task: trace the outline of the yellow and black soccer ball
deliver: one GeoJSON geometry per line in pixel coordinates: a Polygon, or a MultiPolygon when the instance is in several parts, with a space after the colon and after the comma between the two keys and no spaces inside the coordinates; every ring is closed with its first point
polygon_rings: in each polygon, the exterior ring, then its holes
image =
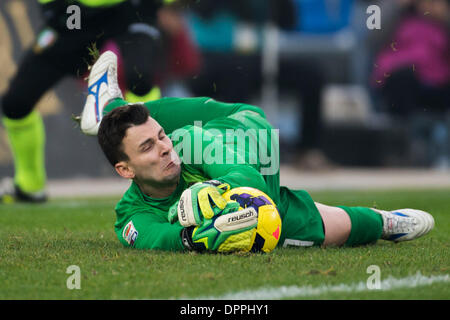
{"type": "Polygon", "coordinates": [[[237,187],[224,193],[223,196],[227,201],[235,201],[239,203],[241,210],[252,206],[258,214],[258,221],[256,231],[253,236],[250,252],[271,252],[276,246],[280,238],[282,223],[277,207],[271,198],[263,192],[257,189],[249,187],[237,187]]]}

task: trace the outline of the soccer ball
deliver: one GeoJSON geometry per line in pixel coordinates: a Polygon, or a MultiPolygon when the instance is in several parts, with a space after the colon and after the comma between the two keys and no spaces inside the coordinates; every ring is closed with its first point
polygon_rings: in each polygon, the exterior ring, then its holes
{"type": "Polygon", "coordinates": [[[251,252],[270,252],[275,248],[279,240],[281,233],[281,218],[275,204],[271,198],[263,192],[257,189],[249,187],[237,187],[224,193],[223,196],[227,201],[237,201],[240,205],[240,209],[244,209],[248,207],[253,207],[258,214],[258,221],[256,231],[253,236],[252,243],[251,252]]]}

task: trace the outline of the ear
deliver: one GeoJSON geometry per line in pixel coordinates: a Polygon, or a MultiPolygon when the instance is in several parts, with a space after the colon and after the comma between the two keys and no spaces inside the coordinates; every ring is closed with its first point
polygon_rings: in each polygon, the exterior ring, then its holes
{"type": "Polygon", "coordinates": [[[116,172],[122,177],[126,179],[133,179],[135,176],[134,171],[129,166],[127,162],[125,161],[121,161],[117,163],[114,165],[116,172]]]}

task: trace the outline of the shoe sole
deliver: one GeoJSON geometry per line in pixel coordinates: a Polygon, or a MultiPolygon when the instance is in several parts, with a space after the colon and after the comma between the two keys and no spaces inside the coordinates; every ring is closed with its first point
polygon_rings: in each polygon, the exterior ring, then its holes
{"type": "MultiPolygon", "coordinates": [[[[117,64],[117,57],[114,53],[110,51],[105,51],[99,58],[93,66],[90,73],[89,77],[88,86],[89,88],[98,81],[104,76],[105,72],[107,72],[107,84],[111,83],[115,80],[110,77],[114,77],[117,64]]],[[[89,94],[82,112],[81,121],[80,125],[81,129],[85,134],[92,135],[96,135],[97,133],[100,121],[99,122],[97,118],[96,113],[91,110],[92,105],[96,103],[94,95],[89,94]]],[[[104,105],[99,108],[99,113],[102,113],[104,105]]],[[[97,92],[101,90],[102,83],[98,89],[97,87],[97,92]]],[[[99,95],[99,102],[101,97],[99,95]]]]}

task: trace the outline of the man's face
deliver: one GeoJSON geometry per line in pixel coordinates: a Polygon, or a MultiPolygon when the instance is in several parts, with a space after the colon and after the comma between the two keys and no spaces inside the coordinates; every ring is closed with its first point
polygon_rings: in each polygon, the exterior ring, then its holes
{"type": "Polygon", "coordinates": [[[179,176],[181,171],[180,160],[173,148],[172,142],[157,121],[149,117],[146,123],[137,126],[133,126],[128,129],[122,143],[125,152],[129,159],[126,163],[133,176],[131,178],[135,179],[137,182],[154,186],[164,186],[171,185],[178,182],[179,176]]]}

